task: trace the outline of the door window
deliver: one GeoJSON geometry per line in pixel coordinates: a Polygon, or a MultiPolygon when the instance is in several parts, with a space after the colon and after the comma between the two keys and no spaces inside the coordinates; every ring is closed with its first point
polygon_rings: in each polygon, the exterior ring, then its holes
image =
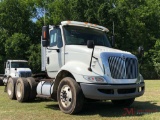
{"type": "Polygon", "coordinates": [[[10,64],[11,63],[7,62],[7,68],[10,68],[10,64]]]}
{"type": "Polygon", "coordinates": [[[60,28],[56,28],[50,31],[50,47],[58,46],[56,47],[61,48],[63,45],[62,39],[61,32],[60,28]]]}

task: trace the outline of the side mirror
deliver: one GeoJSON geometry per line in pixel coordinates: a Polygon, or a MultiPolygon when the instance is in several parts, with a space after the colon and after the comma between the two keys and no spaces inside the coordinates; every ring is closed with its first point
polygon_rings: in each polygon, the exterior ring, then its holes
{"type": "Polygon", "coordinates": [[[138,49],[138,54],[142,57],[144,54],[144,50],[143,46],[139,46],[138,49]]]}
{"type": "Polygon", "coordinates": [[[93,40],[88,40],[87,43],[87,47],[90,48],[94,48],[94,44],[93,40]]]}
{"type": "Polygon", "coordinates": [[[49,27],[47,26],[43,26],[42,29],[42,43],[43,47],[47,47],[48,46],[49,36],[49,27]]]}
{"type": "Polygon", "coordinates": [[[112,37],[111,35],[112,47],[115,47],[115,36],[113,35],[112,37]]]}
{"type": "Polygon", "coordinates": [[[94,41],[92,40],[88,40],[87,42],[87,46],[88,48],[92,48],[93,50],[92,51],[90,63],[88,70],[91,71],[92,71],[91,64],[92,64],[92,60],[94,51],[94,41]]]}

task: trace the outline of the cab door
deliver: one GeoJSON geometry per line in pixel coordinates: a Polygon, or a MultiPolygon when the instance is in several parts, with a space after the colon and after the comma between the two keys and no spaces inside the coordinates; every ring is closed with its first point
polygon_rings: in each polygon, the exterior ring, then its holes
{"type": "Polygon", "coordinates": [[[9,76],[10,72],[10,62],[8,61],[6,62],[5,75],[8,76],[9,76]]]}
{"type": "Polygon", "coordinates": [[[62,39],[61,30],[59,27],[55,27],[57,28],[53,28],[50,32],[50,36],[49,45],[47,48],[46,52],[47,62],[46,67],[47,73],[49,77],[53,78],[55,77],[57,73],[63,65],[64,63],[64,51],[62,39]]]}

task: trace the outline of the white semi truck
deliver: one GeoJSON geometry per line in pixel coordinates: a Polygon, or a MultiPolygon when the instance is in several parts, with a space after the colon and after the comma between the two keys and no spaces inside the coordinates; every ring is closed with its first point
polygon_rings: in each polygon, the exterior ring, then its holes
{"type": "Polygon", "coordinates": [[[0,81],[1,85],[6,85],[8,81],[9,78],[11,77],[11,78],[26,77],[31,77],[32,73],[32,72],[28,65],[28,61],[24,60],[7,60],[7,62],[5,62],[4,67],[4,74],[1,74],[0,81]]]}
{"type": "MultiPolygon", "coordinates": [[[[37,75],[33,77],[25,78],[19,78],[15,80],[10,79],[10,83],[15,83],[15,91],[12,91],[12,94],[16,96],[16,99],[20,102],[28,101],[33,100],[37,97],[44,97],[51,98],[58,101],[59,106],[61,111],[68,114],[73,114],[78,112],[82,110],[83,105],[85,99],[102,100],[110,100],[116,105],[122,105],[129,106],[134,102],[135,98],[144,95],[145,85],[142,75],[139,73],[138,66],[138,61],[136,56],[128,52],[112,48],[108,39],[107,35],[108,29],[104,27],[97,25],[89,23],[73,21],[62,21],[60,25],[56,26],[44,26],[42,30],[42,36],[41,40],[42,46],[42,67],[43,71],[46,71],[46,75],[42,74],[37,75]]],[[[11,91],[14,85],[7,85],[7,91],[11,91]]]]}

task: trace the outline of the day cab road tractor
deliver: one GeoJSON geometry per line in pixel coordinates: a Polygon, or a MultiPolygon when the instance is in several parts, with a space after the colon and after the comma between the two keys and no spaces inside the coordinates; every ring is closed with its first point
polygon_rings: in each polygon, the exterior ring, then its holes
{"type": "MultiPolygon", "coordinates": [[[[144,95],[145,85],[142,75],[139,73],[138,66],[138,62],[137,57],[129,52],[124,51],[112,48],[108,38],[107,33],[110,31],[105,27],[89,23],[73,21],[62,21],[60,25],[56,26],[52,25],[48,26],[43,26],[42,31],[41,44],[42,42],[42,50],[41,54],[42,58],[42,70],[45,71],[46,75],[38,75],[33,77],[25,78],[22,77],[17,79],[15,87],[15,93],[16,99],[20,102],[26,102],[32,100],[36,97],[50,98],[58,102],[60,110],[65,113],[69,114],[73,114],[81,111],[83,107],[85,100],[110,100],[116,105],[129,106],[134,102],[135,98],[144,95]]],[[[143,50],[139,49],[140,53],[143,50]]]]}
{"type": "Polygon", "coordinates": [[[13,95],[11,91],[14,90],[14,86],[13,88],[12,85],[15,85],[16,80],[20,77],[31,77],[32,73],[32,72],[28,65],[28,61],[24,60],[7,60],[7,62],[5,62],[4,67],[4,74],[2,75],[1,76],[0,80],[2,85],[6,85],[5,86],[5,92],[7,88],[6,87],[8,87],[8,91],[7,91],[9,95],[9,97],[11,97],[12,99],[13,95]]]}

